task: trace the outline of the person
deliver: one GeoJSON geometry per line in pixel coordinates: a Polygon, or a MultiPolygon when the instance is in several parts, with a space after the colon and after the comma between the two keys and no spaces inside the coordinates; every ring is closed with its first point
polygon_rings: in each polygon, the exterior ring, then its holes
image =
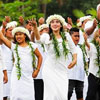
{"type": "Polygon", "coordinates": [[[3,100],[3,80],[5,84],[6,83],[7,83],[8,80],[6,68],[4,62],[3,56],[2,53],[3,55],[1,45],[2,42],[0,40],[0,100],[3,100]]]}
{"type": "Polygon", "coordinates": [[[88,36],[84,35],[85,41],[87,48],[88,54],[90,58],[89,70],[88,83],[88,90],[86,98],[86,100],[97,100],[96,95],[97,93],[99,98],[100,98],[100,56],[99,58],[100,54],[99,56],[100,52],[100,37],[99,30],[97,30],[94,35],[93,41],[90,43],[87,41],[87,37],[88,36]]]}
{"type": "Polygon", "coordinates": [[[45,20],[43,17],[40,17],[38,21],[39,25],[39,26],[43,24],[44,24],[45,20]]]}
{"type": "Polygon", "coordinates": [[[10,41],[5,37],[4,36],[2,32],[0,32],[0,38],[6,46],[10,48],[12,50],[14,57],[15,60],[14,65],[12,72],[11,79],[11,92],[10,97],[11,95],[10,99],[13,100],[35,100],[34,97],[34,89],[33,78],[31,77],[35,77],[34,78],[38,75],[41,65],[42,61],[42,57],[38,49],[36,44],[28,41],[30,41],[30,36],[29,32],[26,28],[22,27],[18,26],[20,27],[17,27],[12,30],[12,34],[14,38],[14,43],[10,41]],[[38,60],[37,64],[37,68],[36,65],[35,61],[35,57],[36,55],[38,60]]]}
{"type": "Polygon", "coordinates": [[[68,76],[69,80],[69,84],[68,95],[68,100],[71,100],[72,94],[75,89],[75,91],[77,99],[78,100],[83,100],[83,91],[84,85],[85,71],[85,67],[87,62],[85,61],[87,60],[86,57],[85,51],[86,53],[85,49],[83,52],[83,48],[82,45],[79,44],[80,35],[79,30],[79,29],[75,27],[76,28],[71,28],[69,32],[72,38],[72,39],[74,42],[76,46],[77,50],[77,63],[73,68],[68,70],[69,74],[68,76]]]}
{"type": "Polygon", "coordinates": [[[67,71],[67,67],[70,68],[72,68],[76,63],[77,55],[75,51],[75,46],[69,34],[68,33],[66,37],[65,35],[62,31],[63,27],[63,25],[65,22],[64,18],[60,15],[55,15],[57,14],[53,15],[52,15],[47,18],[46,23],[50,26],[49,29],[49,36],[48,41],[46,38],[46,41],[41,41],[42,44],[44,42],[46,46],[47,51],[47,55],[46,59],[44,63],[42,74],[44,83],[44,99],[42,100],[67,100],[68,84],[67,71]],[[70,50],[72,53],[73,57],[73,61],[71,63],[68,58],[69,54],[68,52],[69,52],[68,46],[69,46],[70,50]],[[66,40],[67,37],[68,43],[66,40]],[[67,42],[68,45],[66,45],[67,42]]]}
{"type": "MultiPolygon", "coordinates": [[[[13,56],[12,52],[8,47],[3,44],[2,43],[1,47],[3,51],[4,61],[6,67],[7,67],[8,81],[6,84],[3,84],[3,100],[7,100],[7,98],[10,98],[10,87],[11,83],[10,85],[11,81],[11,74],[13,66],[13,56]]],[[[13,41],[12,31],[14,27],[15,28],[16,27],[15,22],[16,21],[14,21],[7,23],[7,24],[4,34],[7,39],[11,41],[13,41]]]]}

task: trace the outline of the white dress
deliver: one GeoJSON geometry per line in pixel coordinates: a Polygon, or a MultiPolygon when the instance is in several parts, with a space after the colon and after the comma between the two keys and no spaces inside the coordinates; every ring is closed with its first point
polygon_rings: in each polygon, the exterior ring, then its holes
{"type": "MultiPolygon", "coordinates": [[[[69,58],[71,56],[70,52],[65,60],[65,58],[63,54],[62,39],[58,39],[60,50],[61,54],[60,58],[56,58],[52,42],[48,44],[47,49],[47,57],[44,63],[43,72],[44,89],[44,100],[69,100],[67,99],[68,89],[68,75],[67,68],[70,63],[71,62],[69,58]]],[[[72,51],[72,54],[76,52],[73,51],[75,50],[75,46],[70,36],[69,36],[68,40],[68,44],[71,50],[69,51],[72,51]]]]}
{"type": "Polygon", "coordinates": [[[10,97],[10,90],[11,78],[11,74],[13,66],[13,57],[11,49],[10,49],[6,46],[3,44],[2,47],[4,59],[5,66],[7,67],[8,82],[5,84],[3,84],[3,97],[10,97]]]}
{"type": "MultiPolygon", "coordinates": [[[[18,46],[18,52],[20,59],[21,75],[21,77],[19,81],[17,77],[16,67],[15,65],[17,61],[17,59],[16,55],[15,50],[14,51],[16,45],[12,43],[11,49],[13,52],[15,60],[14,66],[12,71],[11,80],[11,99],[9,100],[35,100],[34,97],[34,83],[33,85],[34,81],[33,83],[32,72],[33,72],[32,61],[33,60],[31,54],[31,48],[29,46],[25,47],[18,46]]],[[[34,49],[34,51],[37,47],[37,45],[31,42],[32,46],[34,49]]]]}
{"type": "Polygon", "coordinates": [[[1,45],[0,46],[0,100],[3,100],[3,67],[5,66],[4,63],[2,54],[1,45]]]}

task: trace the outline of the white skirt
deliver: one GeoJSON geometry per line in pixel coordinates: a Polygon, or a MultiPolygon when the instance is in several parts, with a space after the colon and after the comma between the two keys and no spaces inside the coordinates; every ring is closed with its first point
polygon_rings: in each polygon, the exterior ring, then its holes
{"type": "Polygon", "coordinates": [[[3,72],[1,68],[0,69],[0,100],[3,100],[3,72]]]}
{"type": "Polygon", "coordinates": [[[19,81],[17,78],[16,68],[14,67],[12,71],[11,78],[11,89],[10,100],[35,100],[34,97],[34,84],[32,76],[32,73],[22,72],[21,70],[21,77],[19,81]]]}

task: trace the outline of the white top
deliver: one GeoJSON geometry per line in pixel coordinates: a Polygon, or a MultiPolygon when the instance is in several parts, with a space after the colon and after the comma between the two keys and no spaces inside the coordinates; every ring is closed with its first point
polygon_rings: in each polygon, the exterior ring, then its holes
{"type": "Polygon", "coordinates": [[[83,54],[81,49],[77,44],[76,48],[77,46],[77,63],[73,68],[69,69],[68,68],[69,76],[68,74],[69,78],[70,79],[75,80],[84,81],[85,74],[84,67],[83,54]]]}
{"type": "MultiPolygon", "coordinates": [[[[33,68],[32,63],[33,59],[31,53],[31,48],[29,46],[23,47],[22,47],[18,45],[18,52],[20,59],[20,63],[21,71],[30,72],[32,73],[33,72],[33,68]],[[27,66],[28,66],[28,67],[27,68],[27,66]]],[[[16,44],[12,43],[11,49],[14,55],[15,60],[14,65],[15,66],[16,66],[17,60],[16,51],[14,50],[16,46],[16,44]]],[[[37,46],[35,43],[29,42],[31,43],[34,50],[38,47],[37,46]]]]}
{"type": "Polygon", "coordinates": [[[10,49],[6,46],[4,44],[0,47],[2,47],[4,59],[4,62],[7,68],[7,71],[12,71],[13,65],[13,57],[11,49],[10,49]]]}
{"type": "Polygon", "coordinates": [[[0,69],[3,69],[1,68],[6,69],[6,67],[4,63],[3,55],[1,45],[0,46],[0,69]]]}
{"type": "Polygon", "coordinates": [[[80,29],[79,31],[80,37],[79,44],[83,44],[84,42],[84,38],[83,33],[80,29]]]}
{"type": "Polygon", "coordinates": [[[97,57],[97,52],[96,48],[94,44],[90,43],[90,50],[86,49],[88,50],[88,52],[90,59],[89,69],[89,73],[91,73],[96,76],[99,77],[97,74],[97,73],[99,69],[99,67],[95,64],[95,60],[97,57]]]}

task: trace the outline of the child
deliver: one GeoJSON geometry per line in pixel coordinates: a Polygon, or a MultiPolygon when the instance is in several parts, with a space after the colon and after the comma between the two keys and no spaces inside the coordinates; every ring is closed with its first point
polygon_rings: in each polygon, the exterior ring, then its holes
{"type": "Polygon", "coordinates": [[[34,78],[38,75],[41,65],[42,61],[42,57],[39,51],[38,50],[37,45],[31,42],[29,42],[30,38],[30,35],[28,30],[23,27],[17,27],[13,29],[12,34],[14,37],[14,43],[13,43],[6,38],[4,36],[2,32],[0,32],[0,38],[4,43],[7,46],[12,50],[14,57],[15,61],[14,63],[14,67],[12,71],[11,80],[11,100],[34,100],[34,89],[33,78],[31,77],[35,77],[34,78]],[[38,60],[37,66],[36,68],[35,61],[35,55],[37,56],[38,60]]]}

